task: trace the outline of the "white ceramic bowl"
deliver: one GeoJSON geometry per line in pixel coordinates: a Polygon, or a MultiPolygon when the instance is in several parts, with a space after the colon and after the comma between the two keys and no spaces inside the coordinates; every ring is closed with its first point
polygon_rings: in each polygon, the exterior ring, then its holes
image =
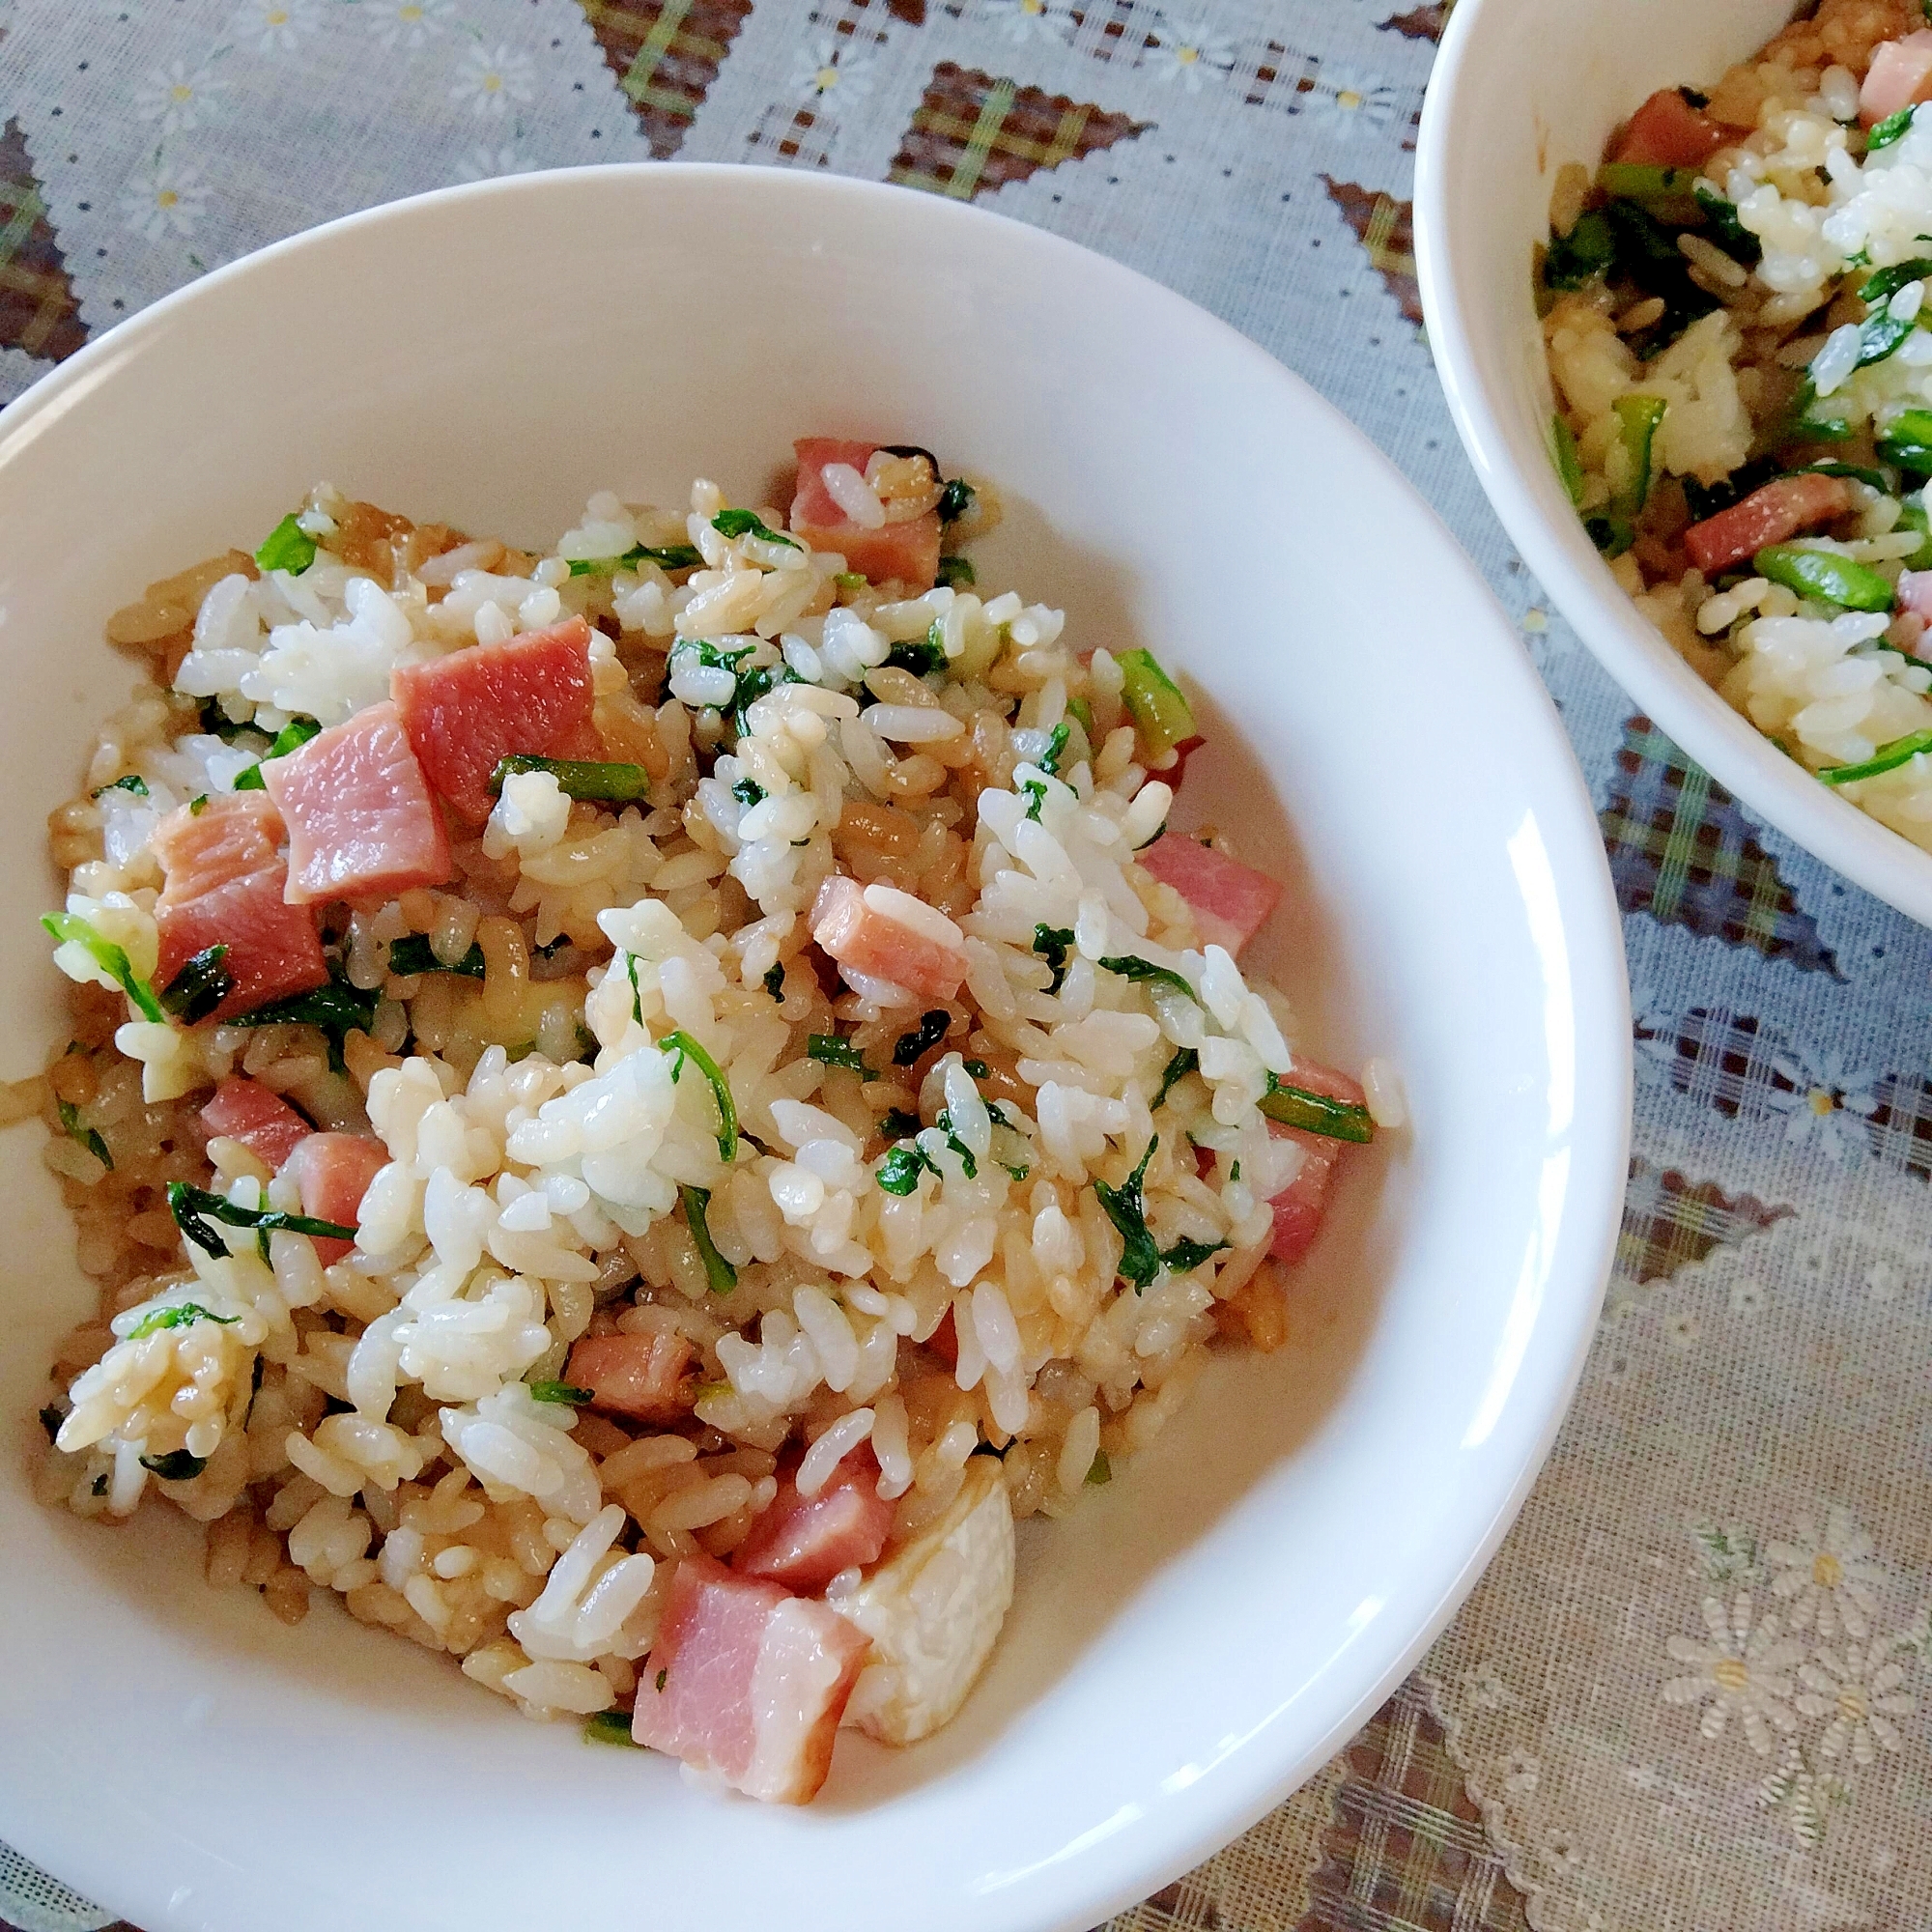
{"type": "Polygon", "coordinates": [[[32,917],[55,888],[39,852],[42,813],[71,790],[91,723],[128,687],[130,668],[96,640],[103,615],[156,576],[267,527],[316,475],[386,504],[529,538],[563,527],[593,486],[671,501],[700,472],[753,501],[797,432],[887,432],[1002,480],[1010,514],[980,568],[1067,608],[1077,639],[1154,644],[1200,691],[1215,743],[1187,781],[1190,813],[1229,818],[1292,885],[1274,938],[1315,1038],[1346,1064],[1382,1050],[1405,1067],[1415,1125],[1358,1166],[1300,1290],[1293,1347],[1219,1365],[1174,1431],[1070,1521],[1027,1528],[1020,1593],[990,1673],[952,1727],[904,1754],[846,1738],[821,1802],[796,1812],[700,1796],[663,1758],[585,1747],[573,1727],[527,1725],[440,1660],[318,1606],[298,1632],[199,1581],[190,1526],[159,1511],[117,1534],[38,1509],[28,1494],[30,1411],[52,1341],[90,1303],[30,1127],[0,1139],[0,1181],[13,1213],[0,1301],[0,1405],[16,1445],[0,1473],[0,1836],[153,1931],[320,1932],[382,1922],[487,1932],[593,1915],[609,1924],[1020,1932],[1086,1926],[1168,1879],[1265,1810],[1344,1739],[1451,1612],[1507,1526],[1554,1432],[1591,1332],[1625,1179],[1629,1039],[1619,930],[1590,805],[1551,709],[1478,578],[1426,508],[1359,434],[1256,348],[1156,285],[1041,233],[908,191],[758,170],[655,167],[525,177],[428,197],[337,223],[214,274],[91,345],[0,419],[0,749],[17,809],[0,983],[16,1074],[60,1035],[58,992],[32,917]]]}
{"type": "Polygon", "coordinates": [[[1714,693],[1634,609],[1583,531],[1551,463],[1553,399],[1531,293],[1531,245],[1548,238],[1548,210],[1556,170],[1574,160],[1594,168],[1611,132],[1656,88],[1712,80],[1758,46],[1790,18],[1790,0],[1624,0],[1586,8],[1568,0],[1460,0],[1445,35],[1425,100],[1418,150],[1415,224],[1419,276],[1432,347],[1457,426],[1490,499],[1529,568],[1607,670],[1674,742],[1750,810],[1853,881],[1918,922],[1932,925],[1932,857],[1820,783],[1714,693]]]}

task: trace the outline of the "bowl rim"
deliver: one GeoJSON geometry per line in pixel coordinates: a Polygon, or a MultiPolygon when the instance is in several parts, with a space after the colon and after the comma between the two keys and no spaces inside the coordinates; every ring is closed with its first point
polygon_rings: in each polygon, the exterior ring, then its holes
{"type": "MultiPolygon", "coordinates": [[[[1547,720],[1548,737],[1530,750],[1547,767],[1535,811],[1549,841],[1553,897],[1548,910],[1570,958],[1577,1145],[1596,1156],[1578,1164],[1556,1228],[1548,1277],[1571,1293],[1544,1298],[1534,1320],[1547,1354],[1539,1421],[1520,1437],[1510,1481],[1488,1491],[1484,1531],[1463,1559],[1418,1581],[1416,1603],[1435,1593],[1431,1609],[1367,1673],[1339,1651],[1328,1667],[1357,1686],[1340,1715],[1293,1753],[1267,1749],[1262,1735],[1282,1713],[1266,1714],[1214,1780],[1220,1802],[1207,1814],[1179,1803],[1146,1818],[1138,1834],[1118,1834],[1112,1879],[1071,1897],[1063,1882],[1042,1883],[1031,1911],[1011,1892],[981,1901],[988,1932],[1077,1932],[1138,1900],[1234,1840],[1324,1765],[1406,1676],[1461,1606],[1514,1521],[1551,1449],[1581,1377],[1615,1258],[1628,1168],[1634,1086],[1629,990],[1620,914],[1588,787],[1552,702],[1481,573],[1416,485],[1337,407],[1256,342],[1172,288],[1096,250],[1000,213],[885,183],[745,163],[636,161],[545,170],[446,186],[348,213],[251,251],[158,299],[93,340],[0,412],[0,463],[18,438],[43,435],[153,332],[175,327],[272,260],[294,251],[326,249],[362,229],[407,222],[466,202],[551,194],[566,179],[743,183],[758,177],[758,192],[920,205],[933,220],[1003,233],[1011,243],[1063,259],[1070,255],[1117,290],[1219,340],[1255,384],[1288,384],[1432,528],[1439,548],[1432,560],[1494,618],[1493,675],[1547,720]]],[[[79,1879],[127,1867],[102,1846],[93,1861],[65,1859],[79,1879]]],[[[167,1901],[158,1876],[151,1895],[156,1910],[167,1901]]]]}
{"type": "Polygon", "coordinates": [[[1932,855],[1839,796],[1778,749],[1699,677],[1640,613],[1607,570],[1557,482],[1551,458],[1541,449],[1534,469],[1523,462],[1499,387],[1488,379],[1476,344],[1486,298],[1454,237],[1468,215],[1453,189],[1460,157],[1476,135],[1462,99],[1466,78],[1481,63],[1481,37],[1508,11],[1505,0],[1461,0],[1450,16],[1426,93],[1418,134],[1414,208],[1415,253],[1427,331],[1452,419],[1494,513],[1534,576],[1605,669],[1683,752],[1753,813],[1842,876],[1921,924],[1932,925],[1932,855]]]}

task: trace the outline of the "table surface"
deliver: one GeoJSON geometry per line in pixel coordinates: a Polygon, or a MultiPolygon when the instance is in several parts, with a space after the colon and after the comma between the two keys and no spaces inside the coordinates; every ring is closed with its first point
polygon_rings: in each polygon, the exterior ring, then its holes
{"type": "MultiPolygon", "coordinates": [[[[1420,326],[1409,209],[1416,118],[1445,10],[1393,0],[0,0],[0,402],[126,315],[227,259],[337,213],[446,183],[529,168],[655,156],[829,168],[983,204],[1116,255],[1224,316],[1359,421],[1438,508],[1484,570],[1558,704],[1595,795],[1624,919],[1636,1007],[1637,1119],[1625,1229],[1603,1328],[1572,1416],[1515,1532],[1423,1669],[1323,1774],[1237,1845],[1116,1922],[1122,1928],[1428,1927],[1728,1932],[1921,1923],[1932,1886],[1932,1255],[1924,1192],[1932,1178],[1931,937],[1831,876],[1694,770],[1596,668],[1509,549],[1455,440],[1420,326]]],[[[99,1922],[0,1858],[0,1907],[29,1932],[99,1922]]]]}

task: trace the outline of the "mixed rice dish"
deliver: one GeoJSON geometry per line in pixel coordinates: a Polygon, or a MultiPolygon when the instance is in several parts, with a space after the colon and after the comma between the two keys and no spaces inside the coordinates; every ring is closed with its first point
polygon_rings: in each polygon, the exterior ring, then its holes
{"type": "Polygon", "coordinates": [[[1821,781],[1922,848],[1932,849],[1932,526],[1925,494],[1932,451],[1932,29],[1918,0],[1825,0],[1711,85],[1662,90],[1639,105],[1595,174],[1577,164],[1560,170],[1535,275],[1558,410],[1553,428],[1557,466],[1590,532],[1640,610],[1728,701],[1821,781]]]}
{"type": "Polygon", "coordinates": [[[1373,1062],[1361,1084],[1307,1059],[1286,999],[1236,962],[1281,891],[1214,834],[1167,829],[1196,730],[1187,697],[1149,653],[1074,640],[1058,611],[979,591],[962,549],[998,512],[923,450],[805,440],[789,511],[737,508],[702,480],[680,514],[597,497],[547,555],[316,491],[264,541],[155,584],[108,629],[151,672],[98,738],[82,793],[50,819],[68,901],[44,921],[71,987],[71,1041],[13,1101],[52,1128],[48,1151],[103,1304],[59,1347],[46,1402],[45,1500],[109,1524],[155,1497],[205,1524],[210,1583],[256,1590],[291,1625],[327,1590],[355,1617],[441,1652],[526,1714],[671,1754],[705,1784],[799,1804],[820,1789],[841,1723],[906,1745],[952,1718],[986,1662],[1014,1591],[1014,1520],[1065,1514],[1171,1419],[1217,1344],[1275,1349],[1288,1333],[1287,1274],[1316,1238],[1340,1158],[1402,1116],[1393,1074],[1373,1062]]]}

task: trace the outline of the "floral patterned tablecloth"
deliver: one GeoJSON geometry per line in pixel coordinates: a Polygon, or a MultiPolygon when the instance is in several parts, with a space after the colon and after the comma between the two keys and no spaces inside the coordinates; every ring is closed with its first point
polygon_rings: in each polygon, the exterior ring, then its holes
{"type": "MultiPolygon", "coordinates": [[[[1392,0],[0,0],[0,401],[121,318],[223,261],[331,215],[441,184],[542,166],[670,156],[838,170],[992,206],[1128,261],[1216,311],[1299,371],[1366,428],[1442,511],[1483,567],[1558,701],[1598,801],[1636,987],[1636,1141],[1616,1279],[1576,1409],[1516,1531],[1422,1671],[1341,1759],[1247,1838],[1120,1921],[1122,1929],[1534,1925],[1546,1932],[1745,1932],[1925,1925],[1932,1911],[1932,1035],[1925,998],[1932,941],[1757,825],[1608,685],[1512,554],[1455,442],[1421,329],[1408,223],[1414,128],[1444,10],[1392,0]]],[[[0,1857],[0,1905],[25,1927],[99,1921],[0,1857]]]]}

